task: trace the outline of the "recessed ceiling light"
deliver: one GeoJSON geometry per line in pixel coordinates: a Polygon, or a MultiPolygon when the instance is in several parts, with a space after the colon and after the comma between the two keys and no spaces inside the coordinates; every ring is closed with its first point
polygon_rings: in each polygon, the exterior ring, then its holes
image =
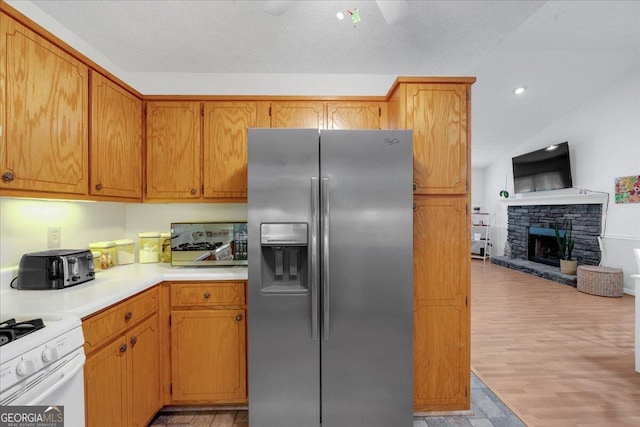
{"type": "Polygon", "coordinates": [[[513,93],[517,95],[521,95],[522,94],[526,91],[526,87],[522,86],[520,87],[518,87],[513,90],[513,93]]]}
{"type": "Polygon", "coordinates": [[[339,20],[343,20],[344,19],[344,15],[342,11],[339,11],[336,15],[336,16],[339,20]]]}

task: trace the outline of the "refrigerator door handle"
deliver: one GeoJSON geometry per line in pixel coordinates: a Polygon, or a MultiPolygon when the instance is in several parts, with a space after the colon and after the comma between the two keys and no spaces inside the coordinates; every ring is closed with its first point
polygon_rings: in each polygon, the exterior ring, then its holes
{"type": "Polygon", "coordinates": [[[312,340],[317,341],[319,338],[319,325],[318,310],[319,304],[318,291],[318,241],[319,219],[319,185],[317,177],[311,177],[311,216],[310,249],[310,271],[311,303],[311,328],[312,340]]]}
{"type": "Polygon", "coordinates": [[[322,228],[322,250],[323,254],[322,259],[322,286],[323,308],[323,323],[322,334],[325,341],[329,339],[330,309],[330,303],[329,290],[330,286],[329,277],[329,194],[329,177],[322,177],[322,184],[321,192],[322,198],[322,220],[321,224],[322,228]]]}

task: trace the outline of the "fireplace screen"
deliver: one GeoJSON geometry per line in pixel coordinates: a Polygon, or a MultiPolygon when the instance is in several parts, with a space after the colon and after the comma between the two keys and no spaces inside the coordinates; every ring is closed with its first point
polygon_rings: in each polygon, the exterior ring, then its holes
{"type": "MultiPolygon", "coordinates": [[[[559,251],[559,247],[557,242],[554,228],[529,227],[528,236],[528,259],[531,261],[559,267],[560,261],[558,253],[559,251]]],[[[560,235],[563,239],[565,232],[565,230],[560,230],[560,235]]]]}

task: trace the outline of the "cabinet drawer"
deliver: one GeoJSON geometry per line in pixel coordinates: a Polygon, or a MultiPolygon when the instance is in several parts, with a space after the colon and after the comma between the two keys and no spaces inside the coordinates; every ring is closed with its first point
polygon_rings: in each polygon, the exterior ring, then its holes
{"type": "Polygon", "coordinates": [[[102,312],[83,321],[83,331],[85,339],[85,348],[86,352],[90,352],[103,344],[106,340],[127,329],[157,310],[158,304],[158,294],[157,287],[154,288],[120,303],[102,312]]]}
{"type": "Polygon", "coordinates": [[[173,283],[170,288],[171,290],[171,305],[175,307],[188,306],[204,306],[208,307],[215,306],[241,306],[245,304],[245,282],[217,282],[213,283],[207,282],[182,282],[180,283],[173,283]]]}

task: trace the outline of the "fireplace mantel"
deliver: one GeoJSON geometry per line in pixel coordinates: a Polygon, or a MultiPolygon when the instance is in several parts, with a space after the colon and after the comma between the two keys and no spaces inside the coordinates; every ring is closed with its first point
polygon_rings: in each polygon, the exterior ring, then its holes
{"type": "Polygon", "coordinates": [[[550,191],[543,194],[534,193],[526,194],[518,194],[508,199],[501,200],[506,206],[520,206],[543,205],[560,205],[583,204],[603,204],[607,203],[608,197],[608,193],[592,192],[587,191],[583,193],[571,193],[550,191]]]}

